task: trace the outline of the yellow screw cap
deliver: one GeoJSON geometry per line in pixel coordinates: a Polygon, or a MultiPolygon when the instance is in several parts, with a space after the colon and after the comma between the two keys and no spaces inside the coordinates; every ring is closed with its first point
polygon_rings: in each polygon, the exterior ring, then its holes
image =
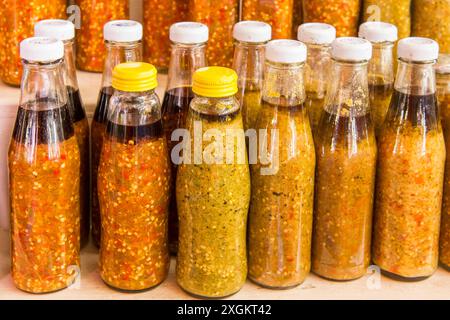
{"type": "Polygon", "coordinates": [[[127,92],[140,92],[147,91],[155,89],[158,85],[157,78],[157,72],[156,68],[152,65],[147,63],[139,62],[126,62],[128,63],[123,63],[116,66],[113,71],[112,85],[114,89],[127,92]]]}
{"type": "Polygon", "coordinates": [[[207,67],[199,69],[194,73],[193,78],[193,91],[195,94],[207,97],[218,98],[231,96],[235,95],[238,91],[237,83],[238,77],[235,71],[229,68],[221,67],[213,66],[215,67],[207,67]]]}

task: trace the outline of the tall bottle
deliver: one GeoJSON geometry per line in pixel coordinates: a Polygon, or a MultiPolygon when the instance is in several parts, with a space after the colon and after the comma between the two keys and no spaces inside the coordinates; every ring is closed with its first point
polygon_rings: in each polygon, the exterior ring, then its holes
{"type": "Polygon", "coordinates": [[[443,134],[437,106],[435,73],[433,67],[438,57],[439,47],[434,40],[423,38],[405,38],[398,43],[399,67],[397,73],[393,98],[378,140],[379,152],[376,204],[374,227],[373,261],[384,271],[390,275],[404,279],[414,280],[432,275],[438,266],[438,245],[446,152],[443,134]]]}
{"type": "Polygon", "coordinates": [[[330,25],[322,23],[307,23],[298,27],[298,40],[306,44],[308,49],[308,55],[305,68],[305,78],[306,98],[305,105],[308,111],[313,131],[315,133],[319,124],[320,118],[324,108],[326,93],[329,77],[329,71],[331,67],[331,44],[336,38],[336,29],[330,25]]]}
{"type": "Polygon", "coordinates": [[[64,44],[58,40],[46,38],[29,38],[21,42],[20,49],[24,69],[22,82],[20,103],[9,150],[9,172],[11,215],[11,252],[13,281],[19,289],[34,293],[44,293],[56,291],[68,287],[75,279],[79,270],[80,230],[80,153],[67,101],[67,92],[63,78],[63,70],[64,44]]]}
{"type": "Polygon", "coordinates": [[[139,291],[151,288],[159,284],[166,278],[169,268],[168,231],[168,212],[170,185],[170,166],[166,141],[162,128],[160,101],[154,90],[157,86],[157,69],[152,65],[140,62],[127,62],[114,67],[112,84],[115,91],[111,99],[111,111],[108,116],[107,131],[103,143],[98,178],[98,190],[100,203],[102,228],[100,255],[100,275],[107,284],[120,290],[139,291]]]}
{"type": "Polygon", "coordinates": [[[233,35],[235,42],[235,48],[233,64],[233,69],[238,73],[238,85],[239,91],[237,96],[241,105],[242,114],[245,130],[250,129],[254,129],[256,120],[260,107],[262,89],[264,72],[264,65],[265,47],[267,43],[271,38],[271,28],[269,24],[263,22],[251,21],[243,21],[238,23],[234,26],[233,35]]]}
{"type": "Polygon", "coordinates": [[[372,46],[367,40],[356,38],[337,38],[332,45],[332,66],[324,111],[321,118],[316,137],[317,163],[315,205],[314,220],[312,270],[322,277],[334,280],[353,280],[365,275],[371,259],[371,237],[377,150],[374,128],[370,115],[367,73],[368,63],[372,55],[372,46]]]}
{"type": "Polygon", "coordinates": [[[366,22],[360,26],[359,37],[363,38],[371,42],[373,47],[373,56],[369,63],[369,69],[368,73],[369,83],[369,90],[370,106],[376,132],[378,134],[383,123],[389,107],[394,88],[394,61],[393,50],[398,37],[398,32],[397,27],[391,24],[383,22],[366,22]]]}
{"type": "Polygon", "coordinates": [[[90,165],[89,126],[84,107],[81,98],[78,85],[75,63],[75,28],[72,22],[65,20],[57,20],[51,19],[38,22],[35,26],[35,36],[54,38],[63,41],[65,54],[64,55],[63,71],[64,83],[66,87],[68,95],[68,106],[71,116],[79,148],[81,161],[80,166],[80,201],[81,223],[81,247],[87,244],[89,239],[90,225],[90,165]]]}
{"type": "Polygon", "coordinates": [[[142,61],[142,39],[143,29],[141,24],[137,22],[128,20],[109,21],[104,27],[104,35],[106,51],[106,58],[102,81],[102,85],[91,126],[92,152],[91,156],[92,170],[92,234],[94,242],[99,247],[100,241],[101,226],[97,187],[97,183],[98,169],[102,147],[103,139],[106,132],[106,125],[109,108],[110,99],[114,91],[112,87],[112,72],[115,66],[121,63],[126,62],[142,61]]]}
{"type": "Polygon", "coordinates": [[[314,143],[308,115],[305,106],[304,67],[308,50],[303,43],[293,40],[273,40],[267,45],[266,52],[265,75],[261,106],[255,128],[259,131],[266,130],[268,150],[260,150],[259,161],[251,166],[252,192],[248,234],[249,277],[255,282],[265,287],[282,289],[298,285],[304,281],[310,270],[311,262],[310,258],[313,211],[315,162],[314,143]],[[261,152],[268,153],[263,164],[261,152]]]}
{"type": "Polygon", "coordinates": [[[198,296],[214,298],[228,296],[239,291],[246,281],[247,273],[247,262],[246,241],[247,219],[250,197],[250,177],[243,126],[239,103],[235,97],[237,91],[237,74],[231,69],[220,67],[211,67],[198,69],[193,76],[193,90],[195,96],[190,105],[186,127],[189,133],[185,132],[182,153],[183,161],[178,168],[176,190],[180,228],[176,275],[178,284],[186,291],[198,296]],[[209,137],[210,141],[198,139],[199,135],[209,137]]]}
{"type": "MultiPolygon", "coordinates": [[[[204,24],[193,22],[181,22],[172,25],[170,29],[170,38],[172,45],[167,88],[164,98],[162,109],[162,113],[165,133],[169,150],[170,158],[172,150],[179,142],[171,139],[172,134],[176,129],[185,128],[187,115],[190,103],[194,96],[192,89],[192,79],[194,72],[198,69],[206,66],[206,57],[205,52],[208,39],[208,27],[204,24]]],[[[171,253],[176,253],[178,245],[178,217],[175,190],[177,167],[176,163],[172,160],[171,181],[171,192],[169,218],[169,245],[171,253]]]]}

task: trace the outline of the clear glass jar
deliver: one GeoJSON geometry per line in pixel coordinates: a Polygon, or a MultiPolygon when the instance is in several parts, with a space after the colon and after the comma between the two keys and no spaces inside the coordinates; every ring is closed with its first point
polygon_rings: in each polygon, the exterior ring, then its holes
{"type": "Polygon", "coordinates": [[[239,20],[239,6],[240,0],[189,0],[189,16],[190,20],[206,24],[209,28],[210,36],[207,48],[207,53],[208,65],[217,66],[231,67],[233,58],[233,38],[232,33],[233,27],[239,20]]]}
{"type": "Polygon", "coordinates": [[[242,0],[242,10],[243,20],[262,21],[271,25],[273,31],[272,35],[274,39],[287,39],[291,38],[291,34],[294,12],[294,0],[253,0],[242,0]]]}
{"type": "Polygon", "coordinates": [[[148,63],[130,63],[116,65],[113,76],[113,86],[115,91],[111,99],[111,111],[108,116],[107,131],[103,141],[98,177],[98,190],[101,212],[102,231],[100,251],[100,273],[103,280],[109,285],[120,290],[135,291],[145,290],[160,284],[167,276],[169,268],[168,232],[168,213],[170,186],[170,165],[167,146],[162,127],[160,102],[154,90],[157,86],[156,68],[148,63]]]}
{"type": "Polygon", "coordinates": [[[104,66],[107,53],[103,43],[103,27],[108,22],[114,20],[129,19],[129,13],[128,0],[76,0],[76,5],[79,6],[81,14],[81,29],[77,31],[77,35],[76,42],[77,46],[76,55],[76,62],[79,69],[92,72],[102,72],[104,66]]]}
{"type": "Polygon", "coordinates": [[[177,22],[186,21],[188,13],[188,1],[184,0],[168,0],[164,1],[156,0],[146,0],[143,7],[144,17],[144,40],[145,44],[144,49],[144,54],[146,61],[156,66],[161,71],[167,71],[169,64],[171,55],[169,35],[169,29],[171,25],[177,22]]]}
{"type": "Polygon", "coordinates": [[[21,81],[22,73],[22,65],[19,52],[19,43],[24,39],[33,35],[34,24],[40,20],[52,18],[58,18],[63,19],[65,16],[66,4],[66,0],[55,0],[50,2],[46,0],[23,1],[11,0],[0,0],[0,77],[2,81],[10,85],[19,86],[21,81]]]}
{"type": "MultiPolygon", "coordinates": [[[[102,89],[101,89],[91,125],[91,135],[92,151],[91,155],[92,175],[92,205],[91,209],[92,221],[92,234],[95,245],[100,246],[101,224],[97,188],[97,183],[98,169],[102,147],[103,139],[106,132],[106,125],[108,113],[110,111],[109,104],[114,91],[112,87],[112,73],[115,66],[121,63],[128,62],[135,62],[142,61],[142,41],[134,41],[124,42],[105,40],[106,53],[106,57],[103,74],[102,83],[102,89]]],[[[119,25],[119,28],[128,28],[128,26],[119,25]]]]}
{"type": "Polygon", "coordinates": [[[441,53],[450,53],[450,0],[414,0],[413,5],[413,17],[412,34],[413,36],[430,38],[436,40],[439,44],[441,53]]]}
{"type": "Polygon", "coordinates": [[[431,276],[437,268],[442,198],[446,152],[443,134],[437,107],[434,65],[438,55],[438,45],[432,40],[420,38],[407,38],[399,41],[399,68],[397,74],[394,93],[387,116],[378,138],[379,151],[376,202],[373,237],[373,262],[389,275],[401,279],[415,280],[431,276]]]}
{"type": "Polygon", "coordinates": [[[35,26],[35,36],[40,36],[59,39],[63,41],[64,45],[64,53],[63,76],[68,95],[68,106],[71,116],[79,148],[81,161],[80,166],[80,199],[81,221],[81,247],[83,247],[89,242],[90,224],[90,144],[90,133],[88,121],[79,90],[76,72],[75,61],[75,29],[74,24],[66,20],[59,20],[51,19],[38,22],[35,26]]]}
{"type": "Polygon", "coordinates": [[[351,36],[357,36],[361,5],[360,0],[327,0],[325,5],[324,0],[308,0],[303,2],[303,12],[304,22],[320,22],[332,25],[336,28],[338,37],[351,36]]]}
{"type": "Polygon", "coordinates": [[[305,97],[303,69],[306,58],[306,46],[298,41],[290,40],[271,41],[267,46],[264,86],[261,106],[255,126],[256,130],[267,129],[267,159],[251,165],[252,189],[251,206],[249,216],[248,241],[249,279],[265,287],[283,289],[301,284],[309,274],[311,263],[311,242],[313,211],[315,160],[314,143],[308,115],[304,105],[305,97]],[[282,57],[287,55],[296,58],[287,63],[282,57]],[[269,173],[263,170],[268,167],[272,169],[269,173]]]}
{"type": "Polygon", "coordinates": [[[61,41],[43,38],[30,38],[21,42],[21,55],[23,59],[23,74],[20,103],[9,149],[9,177],[11,212],[11,252],[13,281],[19,289],[33,293],[46,293],[63,289],[71,285],[79,272],[80,230],[80,155],[67,101],[67,93],[62,76],[63,72],[62,62],[65,47],[61,41]]]}
{"type": "Polygon", "coordinates": [[[371,43],[360,38],[338,38],[333,44],[332,54],[333,60],[329,84],[325,106],[316,137],[317,163],[313,242],[312,271],[325,278],[340,281],[357,279],[366,274],[371,258],[371,234],[377,152],[374,128],[370,115],[367,73],[368,63],[371,57],[371,43]]]}
{"type": "Polygon", "coordinates": [[[211,67],[197,70],[194,75],[193,90],[196,95],[190,106],[186,126],[190,136],[182,151],[183,161],[178,168],[176,190],[179,219],[179,243],[176,272],[177,283],[186,291],[197,296],[215,298],[228,296],[239,291],[246,281],[247,273],[247,259],[246,242],[247,220],[250,197],[250,178],[243,125],[239,104],[234,95],[237,91],[237,76],[233,70],[221,67],[211,67]],[[203,134],[219,137],[215,145],[220,149],[213,151],[208,141],[202,141],[203,134]],[[229,143],[225,143],[225,138],[231,132],[238,136],[229,143]],[[194,139],[196,147],[189,147],[194,139]]]}
{"type": "MultiPolygon", "coordinates": [[[[206,66],[206,44],[208,37],[208,30],[206,26],[200,23],[186,22],[181,22],[173,25],[170,30],[172,40],[171,51],[171,58],[166,92],[164,98],[162,109],[162,115],[167,143],[169,147],[169,155],[178,143],[178,141],[171,141],[172,133],[177,129],[186,127],[186,119],[190,104],[194,96],[192,89],[192,76],[196,70],[206,66]]],[[[171,181],[171,193],[169,219],[169,241],[170,251],[175,254],[178,247],[178,217],[176,199],[176,190],[175,186],[176,180],[177,166],[172,160],[171,181]]]]}
{"type": "Polygon", "coordinates": [[[411,36],[411,8],[412,0],[364,0],[364,12],[363,21],[380,21],[390,23],[394,25],[398,28],[398,37],[401,39],[411,36]]]}
{"type": "MultiPolygon", "coordinates": [[[[437,93],[438,101],[438,105],[440,112],[446,147],[447,154],[450,155],[450,54],[439,56],[438,66],[437,64],[436,69],[437,93]]],[[[440,261],[445,267],[450,268],[450,157],[447,156],[446,163],[443,199],[442,216],[440,239],[440,261]]]]}
{"type": "Polygon", "coordinates": [[[261,106],[261,99],[264,71],[264,65],[265,47],[267,43],[271,38],[271,29],[269,25],[263,22],[247,21],[242,21],[234,26],[235,50],[233,64],[233,69],[238,73],[238,92],[237,96],[241,106],[243,121],[245,130],[250,129],[254,129],[259,111],[261,106]]]}

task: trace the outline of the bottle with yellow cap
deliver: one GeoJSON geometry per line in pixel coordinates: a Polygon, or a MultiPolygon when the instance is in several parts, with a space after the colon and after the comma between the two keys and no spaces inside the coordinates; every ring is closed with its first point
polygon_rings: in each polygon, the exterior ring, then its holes
{"type": "Polygon", "coordinates": [[[315,151],[310,123],[305,102],[304,69],[307,53],[307,47],[299,41],[289,40],[273,40],[266,46],[265,73],[260,110],[255,129],[266,130],[269,150],[264,150],[267,157],[260,155],[258,163],[251,165],[252,189],[251,207],[249,218],[249,277],[255,282],[265,287],[280,289],[296,286],[304,281],[310,270],[310,259],[315,163],[315,151]]]}
{"type": "Polygon", "coordinates": [[[123,290],[134,291],[146,290],[159,284],[166,278],[169,266],[168,235],[168,211],[170,187],[170,163],[168,157],[167,145],[162,128],[160,102],[154,90],[157,86],[157,72],[154,66],[146,63],[128,62],[114,67],[112,83],[115,92],[111,99],[110,110],[100,160],[98,180],[98,190],[101,213],[102,231],[100,257],[100,272],[102,278],[109,286],[123,290]]]}
{"type": "Polygon", "coordinates": [[[235,96],[237,92],[237,74],[231,69],[220,67],[210,67],[197,70],[193,77],[193,91],[195,95],[188,112],[186,128],[182,146],[181,161],[177,174],[176,191],[179,220],[179,244],[177,266],[177,282],[185,291],[198,296],[213,298],[224,297],[238,292],[245,282],[247,274],[246,241],[247,216],[250,197],[250,179],[242,117],[239,104],[235,96]]]}

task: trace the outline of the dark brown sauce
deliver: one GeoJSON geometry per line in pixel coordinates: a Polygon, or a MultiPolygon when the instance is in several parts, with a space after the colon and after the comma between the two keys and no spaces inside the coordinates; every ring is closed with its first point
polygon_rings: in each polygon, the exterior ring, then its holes
{"type": "Polygon", "coordinates": [[[70,107],[71,116],[74,123],[84,120],[86,118],[86,114],[82,103],[80,94],[79,90],[76,90],[72,87],[67,87],[68,99],[68,104],[70,107]]]}
{"type": "Polygon", "coordinates": [[[393,86],[395,85],[391,84],[379,84],[373,85],[375,84],[369,84],[369,91],[373,97],[386,97],[391,95],[392,94],[393,86]]]}
{"type": "Polygon", "coordinates": [[[93,120],[100,123],[105,123],[107,122],[108,110],[111,96],[112,96],[114,91],[112,87],[104,87],[100,92],[96,108],[94,114],[93,120]]]}
{"type": "Polygon", "coordinates": [[[59,107],[49,109],[48,105],[54,105],[57,103],[48,99],[43,99],[38,101],[28,103],[23,106],[19,106],[13,132],[13,138],[18,142],[26,144],[48,144],[59,143],[71,138],[74,134],[74,130],[68,106],[66,105],[59,107]]]}
{"type": "Polygon", "coordinates": [[[107,126],[107,135],[114,137],[118,141],[124,143],[128,143],[132,141],[136,144],[143,140],[159,138],[163,136],[162,120],[158,120],[150,124],[140,125],[136,126],[122,125],[108,121],[107,126]]]}

